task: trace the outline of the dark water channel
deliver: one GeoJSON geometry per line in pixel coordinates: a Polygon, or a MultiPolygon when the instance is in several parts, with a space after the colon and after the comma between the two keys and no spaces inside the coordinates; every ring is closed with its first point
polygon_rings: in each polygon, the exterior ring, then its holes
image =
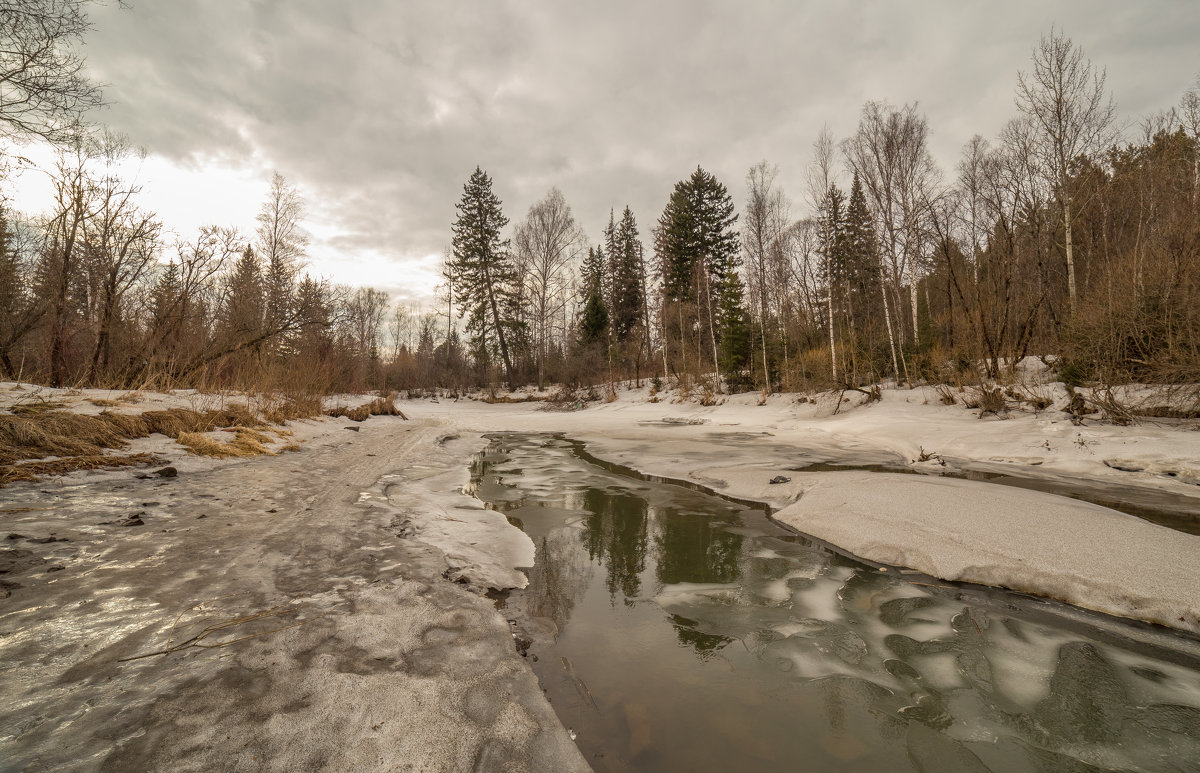
{"type": "Polygon", "coordinates": [[[1120,621],[1018,594],[948,583],[862,563],[785,529],[761,510],[680,486],[630,477],[588,462],[576,443],[546,435],[498,434],[472,464],[472,492],[526,531],[538,549],[528,588],[509,599],[506,611],[535,633],[529,653],[551,703],[597,771],[1091,771],[1095,770],[1200,771],[1200,641],[1161,629],[1120,621]]]}

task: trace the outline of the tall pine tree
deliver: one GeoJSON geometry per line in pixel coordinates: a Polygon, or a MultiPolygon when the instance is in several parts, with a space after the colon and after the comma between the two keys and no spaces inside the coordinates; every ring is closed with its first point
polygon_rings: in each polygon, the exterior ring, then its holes
{"type": "Polygon", "coordinates": [[[449,267],[459,283],[456,288],[460,316],[468,315],[467,331],[471,333],[477,356],[485,360],[498,351],[510,386],[515,386],[511,345],[519,337],[518,280],[507,240],[501,239],[500,234],[509,221],[503,214],[500,200],[493,191],[491,179],[478,166],[465,185],[463,194],[456,208],[458,214],[452,226],[452,255],[449,267]]]}

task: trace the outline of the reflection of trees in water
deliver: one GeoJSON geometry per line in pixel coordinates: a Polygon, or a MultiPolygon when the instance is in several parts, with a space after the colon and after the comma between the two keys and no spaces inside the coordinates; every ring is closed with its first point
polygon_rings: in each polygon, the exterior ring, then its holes
{"type": "Polygon", "coordinates": [[[656,537],[656,577],[662,584],[688,583],[729,583],[739,580],[741,573],[738,562],[743,540],[742,535],[726,531],[733,523],[704,515],[682,512],[668,508],[662,510],[657,520],[658,530],[656,537]]]}
{"type": "Polygon", "coordinates": [[[703,660],[707,658],[730,643],[732,638],[721,635],[704,633],[695,629],[697,622],[672,613],[669,617],[674,628],[678,639],[682,645],[692,647],[698,656],[703,660]]]}
{"type": "Polygon", "coordinates": [[[585,520],[584,544],[591,559],[601,561],[606,571],[606,586],[613,601],[620,592],[627,604],[640,593],[640,575],[645,567],[645,556],[648,545],[647,522],[647,503],[641,498],[628,494],[613,493],[591,488],[584,495],[584,508],[591,513],[585,520]]]}
{"type": "Polygon", "coordinates": [[[593,568],[587,554],[580,545],[578,531],[571,529],[555,529],[536,543],[537,554],[534,566],[527,571],[529,584],[525,592],[529,602],[530,615],[550,618],[560,630],[564,628],[576,604],[592,582],[593,568]]]}
{"type": "MultiPolygon", "coordinates": [[[[683,513],[670,507],[656,511],[655,559],[657,579],[665,585],[679,583],[728,583],[737,581],[742,575],[738,561],[743,543],[743,536],[726,531],[734,522],[695,513],[683,513]]],[[[732,641],[729,637],[696,631],[696,622],[678,615],[670,615],[671,621],[680,644],[692,648],[701,659],[705,659],[732,641]]]]}

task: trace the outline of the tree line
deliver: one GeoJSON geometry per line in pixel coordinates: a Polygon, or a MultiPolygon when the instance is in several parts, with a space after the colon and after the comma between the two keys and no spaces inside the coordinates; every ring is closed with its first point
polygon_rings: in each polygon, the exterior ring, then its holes
{"type": "Polygon", "coordinates": [[[488,175],[477,167],[464,189],[445,267],[445,341],[462,351],[458,372],[416,367],[435,383],[594,383],[648,377],[703,385],[713,391],[753,388],[771,391],[997,377],[1027,356],[1040,356],[1068,381],[1196,383],[1200,371],[1200,80],[1186,92],[1178,106],[1144,119],[1131,139],[1124,137],[1100,70],[1062,33],[1054,29],[1035,47],[1029,70],[1018,74],[1016,113],[993,142],[975,135],[949,178],[929,153],[929,126],[915,104],[866,103],[855,132],[839,142],[823,130],[814,142],[801,216],[796,219],[771,163],[757,163],[746,175],[746,200],[739,214],[724,184],[701,167],[676,184],[644,243],[628,206],[590,245],[557,189],[532,206],[511,240],[504,238],[505,217],[488,175]],[[457,317],[467,318],[465,343],[455,338],[457,317]]]}
{"type": "Polygon", "coordinates": [[[0,203],[0,369],[5,377],[74,385],[230,386],[314,390],[564,384],[575,387],[651,378],[710,390],[792,390],[996,377],[1027,355],[1043,356],[1069,381],[1200,383],[1200,80],[1170,109],[1145,119],[1133,133],[1119,127],[1104,75],[1058,30],[1043,37],[1016,83],[1016,114],[993,140],[973,136],[950,175],[931,158],[928,123],[915,104],[866,103],[854,133],[839,141],[823,130],[815,139],[798,205],[779,186],[777,168],[764,160],[748,170],[741,212],[723,182],[700,166],[675,184],[650,227],[640,226],[631,207],[614,208],[595,242],[579,225],[562,193],[553,188],[512,227],[487,173],[477,167],[466,182],[451,226],[438,305],[428,311],[395,306],[377,289],[341,287],[305,274],[304,201],[279,173],[271,182],[252,235],[210,225],[186,240],[167,238],[162,223],[139,203],[139,187],[122,170],[133,151],[119,135],[82,125],[77,118],[99,99],[68,45],[86,30],[86,19],[72,15],[59,25],[19,25],[7,36],[32,48],[29,57],[0,56],[8,97],[0,105],[5,136],[39,136],[57,143],[53,207],[38,216],[22,215],[0,203]],[[38,79],[18,77],[40,66],[38,79]]]}

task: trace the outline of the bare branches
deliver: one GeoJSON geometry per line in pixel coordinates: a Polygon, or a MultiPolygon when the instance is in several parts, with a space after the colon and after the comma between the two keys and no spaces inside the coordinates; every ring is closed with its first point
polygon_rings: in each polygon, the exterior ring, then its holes
{"type": "Polygon", "coordinates": [[[91,27],[85,9],[88,0],[0,0],[0,136],[15,138],[35,136],[57,143],[69,139],[81,122],[85,113],[101,104],[100,89],[86,77],[83,55],[78,50],[78,45],[91,27]]]}
{"type": "Polygon", "coordinates": [[[1072,226],[1078,212],[1071,199],[1072,168],[1080,158],[1090,158],[1114,141],[1115,104],[1105,91],[1106,71],[1093,69],[1091,62],[1084,58],[1083,51],[1060,31],[1052,28],[1048,35],[1042,37],[1032,56],[1030,73],[1018,73],[1017,106],[1037,129],[1038,144],[1037,149],[1060,207],[1064,232],[1064,246],[1070,306],[1073,314],[1078,307],[1072,226]]]}

